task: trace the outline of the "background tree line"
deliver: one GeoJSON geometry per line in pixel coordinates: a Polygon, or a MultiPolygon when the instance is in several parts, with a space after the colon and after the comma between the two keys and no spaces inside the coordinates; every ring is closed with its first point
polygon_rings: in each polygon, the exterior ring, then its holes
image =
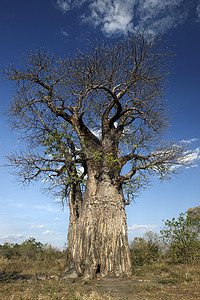
{"type": "MultiPolygon", "coordinates": [[[[143,238],[139,237],[134,238],[134,239],[130,245],[132,266],[141,266],[145,264],[151,264],[155,262],[166,260],[172,263],[193,263],[200,260],[200,206],[188,209],[186,213],[181,213],[177,219],[173,218],[170,220],[166,220],[163,227],[160,232],[160,236],[150,231],[145,234],[143,238]]],[[[31,237],[23,242],[22,244],[12,243],[7,243],[7,242],[0,246],[0,257],[8,259],[16,258],[26,260],[42,260],[46,259],[51,260],[61,259],[66,257],[65,250],[60,250],[47,244],[42,244],[41,242],[37,242],[35,238],[31,237]]]]}

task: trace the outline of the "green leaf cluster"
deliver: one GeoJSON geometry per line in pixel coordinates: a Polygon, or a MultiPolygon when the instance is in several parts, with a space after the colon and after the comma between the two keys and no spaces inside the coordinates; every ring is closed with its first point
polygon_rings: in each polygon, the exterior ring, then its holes
{"type": "Polygon", "coordinates": [[[51,154],[60,152],[61,148],[60,146],[65,136],[63,132],[60,132],[56,129],[50,133],[48,133],[42,145],[46,147],[45,154],[51,154]]]}
{"type": "Polygon", "coordinates": [[[112,167],[114,169],[120,169],[119,160],[119,159],[114,156],[113,153],[109,153],[109,154],[105,156],[105,158],[110,167],[112,167]]]}
{"type": "Polygon", "coordinates": [[[93,151],[92,157],[93,161],[98,162],[102,159],[102,152],[95,151],[94,153],[93,151]]]}

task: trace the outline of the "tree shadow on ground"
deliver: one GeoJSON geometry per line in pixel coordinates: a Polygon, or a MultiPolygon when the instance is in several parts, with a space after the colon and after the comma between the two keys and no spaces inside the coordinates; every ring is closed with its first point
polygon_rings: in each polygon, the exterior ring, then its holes
{"type": "Polygon", "coordinates": [[[0,275],[0,282],[3,283],[10,283],[12,281],[22,280],[26,280],[30,278],[30,275],[23,275],[18,272],[14,271],[15,272],[1,272],[0,275]]]}

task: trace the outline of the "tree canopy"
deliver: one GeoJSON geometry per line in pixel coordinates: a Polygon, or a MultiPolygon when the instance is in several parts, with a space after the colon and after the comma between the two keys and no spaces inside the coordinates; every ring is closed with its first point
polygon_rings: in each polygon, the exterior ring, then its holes
{"type": "Polygon", "coordinates": [[[79,182],[84,191],[88,172],[87,161],[99,161],[103,157],[109,167],[109,172],[113,172],[113,179],[123,186],[125,193],[133,195],[142,187],[149,184],[151,174],[157,174],[161,178],[165,178],[176,171],[171,165],[183,164],[184,146],[166,142],[163,138],[169,124],[170,117],[164,100],[166,79],[169,73],[168,62],[171,55],[170,51],[164,48],[162,39],[139,34],[134,36],[130,36],[114,44],[107,42],[98,42],[91,44],[85,52],[78,51],[74,56],[68,56],[62,59],[41,50],[33,51],[22,57],[18,65],[9,66],[4,72],[8,79],[16,81],[16,91],[8,111],[12,128],[17,129],[28,148],[19,153],[13,153],[8,156],[10,164],[24,183],[40,179],[50,183],[48,188],[55,190],[63,199],[68,196],[71,182],[79,182]],[[108,146],[108,135],[113,144],[108,146]]]}

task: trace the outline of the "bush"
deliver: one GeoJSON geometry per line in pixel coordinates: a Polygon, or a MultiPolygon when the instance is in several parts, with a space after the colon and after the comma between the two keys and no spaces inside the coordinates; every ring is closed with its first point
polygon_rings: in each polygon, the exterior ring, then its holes
{"type": "Polygon", "coordinates": [[[0,245],[0,256],[4,258],[10,259],[14,254],[13,248],[13,244],[7,243],[7,242],[3,244],[5,245],[0,245]]]}
{"type": "Polygon", "coordinates": [[[192,208],[188,209],[186,213],[187,213],[187,217],[189,221],[190,219],[191,223],[191,225],[192,223],[194,227],[195,226],[197,232],[200,233],[200,206],[199,206],[192,208]]]}
{"type": "Polygon", "coordinates": [[[40,242],[36,242],[35,238],[31,237],[27,240],[26,240],[21,244],[20,249],[20,253],[23,258],[35,260],[38,254],[43,252],[44,245],[41,243],[40,242]]]}
{"type": "Polygon", "coordinates": [[[50,245],[46,244],[45,245],[41,243],[36,241],[35,238],[31,237],[23,242],[20,246],[19,244],[4,243],[4,245],[0,245],[0,256],[4,258],[10,259],[15,258],[20,258],[23,260],[48,260],[50,261],[62,258],[63,256],[63,251],[61,251],[55,248],[50,245]]]}
{"type": "Polygon", "coordinates": [[[168,248],[166,252],[167,257],[174,263],[191,263],[195,261],[200,259],[200,248],[199,233],[199,229],[196,224],[187,214],[181,213],[176,221],[175,217],[174,219],[165,221],[165,227],[161,230],[161,234],[164,241],[168,248]]]}
{"type": "Polygon", "coordinates": [[[49,244],[45,244],[43,250],[42,256],[40,256],[44,259],[51,260],[51,261],[53,260],[57,260],[63,258],[63,251],[61,251],[58,249],[57,249],[51,245],[49,244]]]}
{"type": "Polygon", "coordinates": [[[159,245],[159,241],[157,235],[152,233],[153,232],[148,232],[145,238],[140,238],[136,237],[132,243],[130,248],[131,252],[131,256],[132,264],[136,266],[141,266],[145,264],[151,264],[159,259],[161,255],[161,250],[159,245]]]}

